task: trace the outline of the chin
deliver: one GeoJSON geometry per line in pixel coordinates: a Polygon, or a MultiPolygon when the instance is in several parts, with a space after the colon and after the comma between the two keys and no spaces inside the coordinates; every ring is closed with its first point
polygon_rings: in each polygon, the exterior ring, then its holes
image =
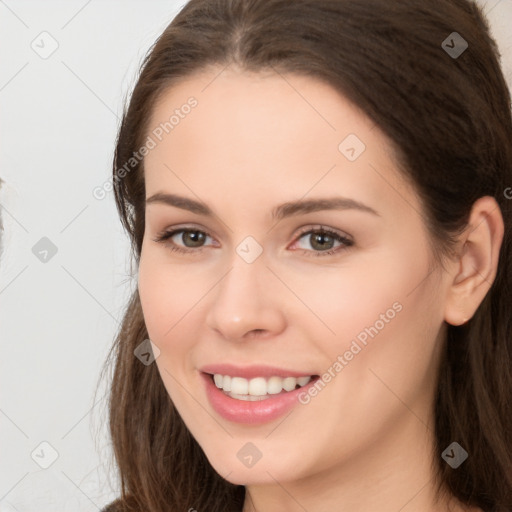
{"type": "MultiPolygon", "coordinates": [[[[235,485],[242,485],[246,486],[251,485],[261,485],[270,484],[274,485],[276,480],[280,482],[284,481],[277,472],[272,471],[272,468],[268,469],[260,468],[261,469],[251,468],[245,469],[237,469],[235,470],[231,469],[231,472],[223,473],[218,473],[227,481],[235,485]]],[[[286,479],[290,479],[290,475],[288,474],[286,479]]]]}
{"type": "MultiPolygon", "coordinates": [[[[232,458],[225,455],[229,452],[225,451],[221,454],[217,454],[212,457],[207,457],[210,463],[217,473],[230,483],[237,485],[250,485],[275,484],[275,481],[283,482],[297,479],[302,477],[301,471],[303,468],[298,467],[298,461],[288,459],[280,460],[274,457],[270,457],[266,461],[264,456],[252,465],[245,466],[243,462],[237,457],[237,452],[234,452],[232,458]]],[[[241,442],[240,445],[244,446],[246,442],[241,442]]]]}

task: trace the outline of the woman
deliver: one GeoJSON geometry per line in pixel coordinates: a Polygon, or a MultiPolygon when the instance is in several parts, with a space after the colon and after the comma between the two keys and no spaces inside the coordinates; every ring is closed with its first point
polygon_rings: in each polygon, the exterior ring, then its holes
{"type": "Polygon", "coordinates": [[[122,484],[122,496],[106,510],[167,511],[419,511],[512,511],[511,265],[509,188],[512,182],[512,126],[510,96],[499,62],[499,54],[481,10],[469,0],[388,2],[384,0],[191,0],[166,29],[147,56],[120,127],[114,162],[115,201],[130,237],[138,270],[138,287],[129,304],[111,355],[115,364],[109,407],[111,437],[122,484]]]}

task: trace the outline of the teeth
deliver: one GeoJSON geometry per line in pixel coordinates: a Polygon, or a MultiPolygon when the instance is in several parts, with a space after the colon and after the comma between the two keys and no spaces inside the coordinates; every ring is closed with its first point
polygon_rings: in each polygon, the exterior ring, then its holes
{"type": "Polygon", "coordinates": [[[218,388],[222,388],[223,386],[223,376],[218,374],[214,374],[214,382],[215,384],[218,388]]]}
{"type": "Polygon", "coordinates": [[[298,377],[300,378],[290,377],[282,378],[277,376],[273,376],[268,379],[261,377],[249,379],[238,377],[225,376],[218,374],[213,374],[214,381],[217,388],[221,389],[232,397],[242,400],[256,400],[261,399],[267,395],[279,394],[283,389],[288,392],[296,389],[297,385],[301,387],[305,385],[311,380],[312,376],[298,377]]]}
{"type": "Polygon", "coordinates": [[[297,378],[297,382],[301,387],[307,384],[311,379],[311,377],[309,376],[305,377],[301,377],[297,378]]]}
{"type": "Polygon", "coordinates": [[[249,394],[249,382],[247,379],[238,377],[233,377],[231,380],[231,392],[235,393],[236,394],[245,395],[249,394]]]}
{"type": "Polygon", "coordinates": [[[282,390],[282,378],[278,377],[270,377],[270,378],[267,382],[267,393],[270,394],[277,394],[281,392],[282,390]]]}
{"type": "MultiPolygon", "coordinates": [[[[248,394],[254,396],[261,396],[267,394],[267,387],[266,380],[261,377],[259,378],[254,378],[249,381],[248,386],[248,393],[237,393],[240,394],[248,394]]],[[[241,379],[246,382],[246,379],[241,379]]]]}
{"type": "Polygon", "coordinates": [[[288,377],[284,379],[283,380],[283,385],[282,383],[283,389],[285,389],[287,391],[291,391],[294,389],[295,389],[297,383],[297,379],[292,377],[288,377]]]}

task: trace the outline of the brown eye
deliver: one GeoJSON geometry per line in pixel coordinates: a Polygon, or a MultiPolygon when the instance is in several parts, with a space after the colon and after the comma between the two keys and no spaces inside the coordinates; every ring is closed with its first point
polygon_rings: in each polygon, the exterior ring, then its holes
{"type": "Polygon", "coordinates": [[[309,235],[310,239],[310,243],[313,248],[320,250],[325,250],[330,249],[334,246],[335,240],[333,236],[328,234],[315,232],[309,235]]]}
{"type": "Polygon", "coordinates": [[[201,246],[205,239],[207,235],[200,231],[190,231],[182,230],[181,240],[185,246],[190,247],[197,247],[201,246]]]}
{"type": "Polygon", "coordinates": [[[305,254],[318,256],[331,255],[348,248],[354,244],[352,240],[345,236],[337,232],[326,228],[320,227],[316,229],[311,229],[302,233],[296,240],[299,241],[304,238],[313,250],[311,250],[304,247],[299,247],[305,254]],[[339,245],[335,247],[337,241],[339,245]]]}
{"type": "Polygon", "coordinates": [[[160,233],[154,241],[163,243],[173,251],[184,253],[195,253],[199,252],[203,249],[205,240],[209,237],[211,238],[209,234],[196,229],[186,229],[182,228],[182,229],[171,230],[160,233]]]}

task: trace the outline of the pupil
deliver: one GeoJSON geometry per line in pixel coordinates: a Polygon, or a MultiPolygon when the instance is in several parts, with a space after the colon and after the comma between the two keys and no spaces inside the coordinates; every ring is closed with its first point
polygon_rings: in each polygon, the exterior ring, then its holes
{"type": "Polygon", "coordinates": [[[204,233],[197,232],[191,231],[193,232],[185,232],[182,236],[183,242],[187,245],[185,237],[189,237],[192,241],[192,245],[188,245],[192,247],[200,246],[201,244],[204,240],[204,233]]]}
{"type": "Polygon", "coordinates": [[[313,237],[314,243],[311,244],[314,248],[316,243],[319,243],[319,248],[322,249],[326,249],[325,244],[326,239],[328,244],[329,243],[329,238],[332,243],[332,238],[330,235],[324,234],[314,234],[314,239],[313,237]]]}

